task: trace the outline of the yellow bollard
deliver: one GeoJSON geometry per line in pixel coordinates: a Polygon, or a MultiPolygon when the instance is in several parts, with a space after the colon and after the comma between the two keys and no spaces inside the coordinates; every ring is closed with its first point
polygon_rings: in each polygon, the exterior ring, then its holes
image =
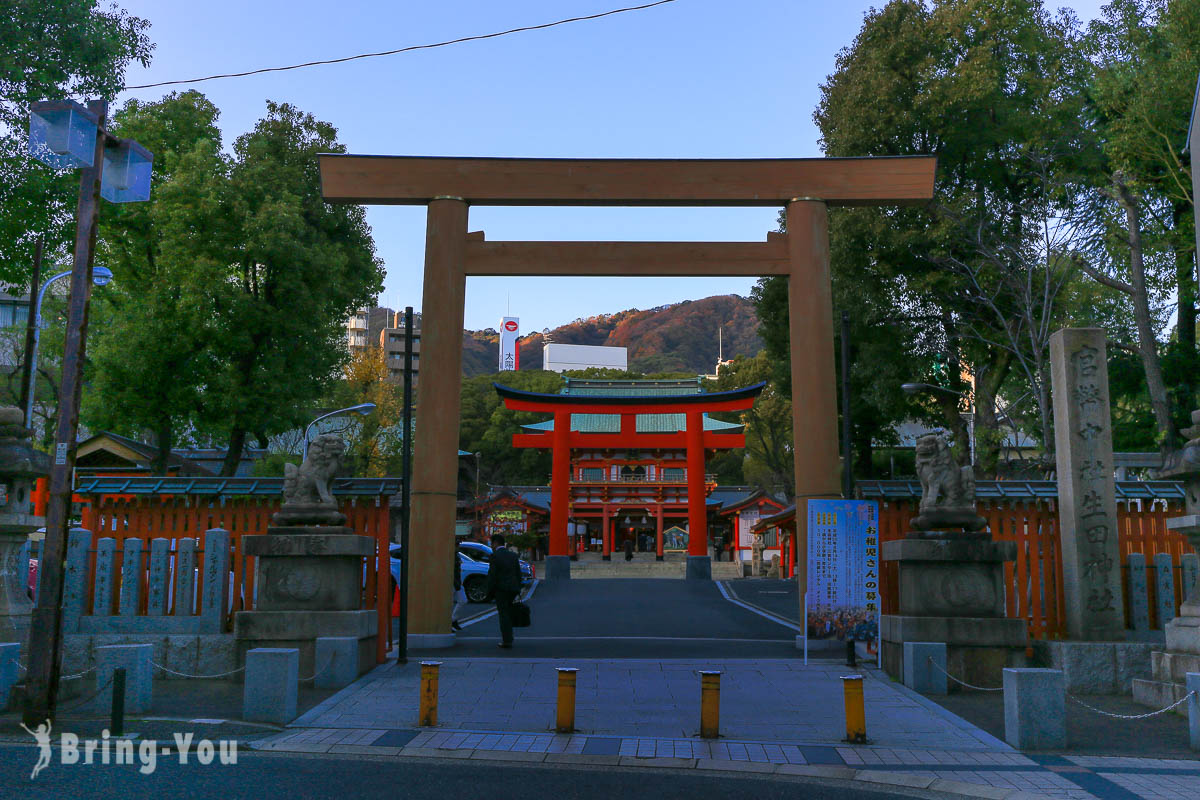
{"type": "Polygon", "coordinates": [[[700,671],[701,681],[701,716],[700,737],[712,739],[719,737],[720,691],[721,671],[700,671]]]}
{"type": "Polygon", "coordinates": [[[558,677],[557,700],[556,733],[570,733],[574,731],[577,672],[577,668],[557,668],[558,677]]]}
{"type": "Polygon", "coordinates": [[[850,743],[865,744],[867,741],[865,723],[865,713],[862,675],[842,676],[843,683],[846,726],[846,741],[850,743]]]}
{"type": "Polygon", "coordinates": [[[438,678],[441,662],[423,661],[421,665],[421,680],[419,700],[419,726],[428,727],[433,727],[437,725],[438,689],[438,678]]]}

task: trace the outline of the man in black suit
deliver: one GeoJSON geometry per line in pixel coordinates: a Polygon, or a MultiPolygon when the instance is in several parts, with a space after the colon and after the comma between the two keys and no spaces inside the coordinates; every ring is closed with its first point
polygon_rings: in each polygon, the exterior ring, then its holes
{"type": "Polygon", "coordinates": [[[498,534],[491,538],[492,551],[487,578],[487,597],[495,601],[502,640],[498,646],[507,649],[513,647],[512,604],[521,591],[521,574],[519,558],[515,554],[505,548],[505,538],[498,534]]]}

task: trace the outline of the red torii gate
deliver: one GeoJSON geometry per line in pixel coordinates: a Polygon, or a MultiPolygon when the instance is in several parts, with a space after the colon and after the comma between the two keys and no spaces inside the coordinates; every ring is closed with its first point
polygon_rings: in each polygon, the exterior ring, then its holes
{"type": "Polygon", "coordinates": [[[688,510],[688,546],[687,577],[692,578],[711,578],[711,567],[707,557],[707,519],[705,481],[705,449],[745,447],[744,433],[720,433],[703,430],[703,419],[706,412],[749,410],[766,385],[762,382],[744,388],[710,393],[669,396],[604,396],[532,393],[493,383],[507,409],[552,414],[554,423],[553,430],[536,433],[513,434],[513,446],[519,448],[550,448],[552,453],[550,537],[547,577],[569,577],[568,542],[569,467],[571,450],[575,448],[622,449],[686,449],[688,510]],[[620,415],[620,430],[616,433],[584,433],[570,430],[572,413],[620,415]],[[670,433],[637,433],[635,417],[639,414],[684,414],[686,430],[670,433]]]}

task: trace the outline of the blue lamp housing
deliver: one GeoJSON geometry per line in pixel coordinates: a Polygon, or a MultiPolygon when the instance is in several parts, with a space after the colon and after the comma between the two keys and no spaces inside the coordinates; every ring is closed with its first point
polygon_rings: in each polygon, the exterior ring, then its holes
{"type": "Polygon", "coordinates": [[[114,203],[141,202],[149,200],[150,196],[153,154],[132,139],[121,139],[116,145],[106,146],[104,150],[104,165],[101,183],[100,193],[103,198],[114,203]]]}
{"type": "Polygon", "coordinates": [[[96,118],[81,104],[67,100],[38,101],[31,106],[30,119],[29,149],[32,156],[48,166],[59,169],[89,167],[93,165],[97,131],[96,118]]]}

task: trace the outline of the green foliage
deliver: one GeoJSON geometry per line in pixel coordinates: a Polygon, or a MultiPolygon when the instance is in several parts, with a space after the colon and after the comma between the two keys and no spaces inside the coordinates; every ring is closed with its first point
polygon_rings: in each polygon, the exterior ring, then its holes
{"type": "Polygon", "coordinates": [[[33,241],[39,236],[45,236],[48,263],[67,260],[73,233],[78,175],[73,171],[54,172],[27,155],[28,111],[31,102],[48,99],[112,99],[122,87],[124,71],[133,60],[148,65],[152,48],[146,34],[149,23],[114,6],[103,8],[97,0],[9,0],[0,14],[0,169],[0,281],[24,286],[31,275],[33,241]]]}
{"type": "Polygon", "coordinates": [[[91,380],[82,415],[87,425],[140,439],[143,431],[150,431],[159,445],[158,470],[164,469],[167,455],[179,432],[198,426],[204,418],[209,378],[217,370],[211,320],[202,310],[209,289],[190,252],[174,241],[180,218],[214,231],[222,222],[218,206],[204,201],[205,192],[226,172],[227,164],[221,153],[216,108],[199,92],[170,94],[156,104],[131,101],[113,117],[114,128],[119,134],[135,139],[156,154],[151,203],[103,204],[97,258],[116,274],[112,285],[96,295],[89,347],[91,380]]]}
{"type": "MultiPolygon", "coordinates": [[[[771,492],[782,490],[791,494],[794,486],[794,468],[792,456],[792,409],[790,401],[770,383],[749,411],[742,412],[714,413],[714,417],[730,422],[737,422],[745,426],[746,447],[744,451],[731,451],[720,454],[709,463],[709,470],[715,473],[723,483],[747,483],[771,492]],[[740,466],[740,476],[734,466],[740,466]]],[[[717,380],[708,382],[709,391],[731,390],[770,380],[773,372],[773,359],[764,351],[751,358],[739,357],[719,370],[717,380]]]]}

